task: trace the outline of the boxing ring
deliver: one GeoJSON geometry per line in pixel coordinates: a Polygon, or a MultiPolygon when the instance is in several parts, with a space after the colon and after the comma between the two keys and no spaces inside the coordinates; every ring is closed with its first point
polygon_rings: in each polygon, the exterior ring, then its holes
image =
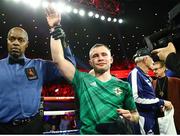
{"type": "MultiPolygon", "coordinates": [[[[43,113],[44,117],[47,116],[61,116],[71,114],[75,115],[76,110],[75,107],[71,106],[74,104],[74,99],[76,98],[72,97],[43,97],[42,103],[43,105],[43,113]],[[54,107],[54,109],[51,110],[52,109],[47,109],[46,107],[49,103],[49,106],[51,106],[50,103],[54,103],[58,104],[65,105],[65,106],[67,109],[54,110],[58,107],[54,107]],[[66,104],[71,103],[68,105],[66,104]],[[67,108],[68,107],[70,108],[67,108]]],[[[44,134],[64,134],[62,135],[67,134],[67,135],[70,134],[79,134],[79,130],[78,128],[76,129],[69,130],[57,131],[53,131],[51,130],[47,132],[48,131],[44,132],[42,133],[44,134]]],[[[62,107],[63,108],[61,105],[60,108],[62,107]]]]}

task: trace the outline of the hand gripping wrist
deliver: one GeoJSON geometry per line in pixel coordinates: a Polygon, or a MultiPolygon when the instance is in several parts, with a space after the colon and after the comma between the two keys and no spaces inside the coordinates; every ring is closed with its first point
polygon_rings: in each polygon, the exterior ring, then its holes
{"type": "Polygon", "coordinates": [[[51,27],[50,34],[55,40],[60,39],[63,41],[64,39],[65,41],[65,36],[66,36],[64,31],[61,27],[60,25],[56,26],[52,28],[51,27]]]}

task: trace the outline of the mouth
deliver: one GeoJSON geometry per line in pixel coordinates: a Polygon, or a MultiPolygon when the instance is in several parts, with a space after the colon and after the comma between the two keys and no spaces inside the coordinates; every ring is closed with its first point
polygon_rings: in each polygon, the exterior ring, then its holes
{"type": "Polygon", "coordinates": [[[97,64],[99,66],[103,66],[107,64],[105,63],[101,63],[97,64]]]}
{"type": "Polygon", "coordinates": [[[11,51],[11,52],[18,53],[20,52],[20,49],[16,48],[12,48],[11,51]]]}

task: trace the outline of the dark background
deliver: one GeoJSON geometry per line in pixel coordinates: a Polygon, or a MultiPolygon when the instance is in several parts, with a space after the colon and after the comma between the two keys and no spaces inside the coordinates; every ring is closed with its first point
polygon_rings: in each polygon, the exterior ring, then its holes
{"type": "MultiPolygon", "coordinates": [[[[113,69],[130,69],[132,64],[132,57],[135,53],[137,49],[147,46],[142,43],[144,37],[161,30],[168,26],[168,13],[180,0],[113,0],[106,1],[106,5],[100,5],[103,2],[99,0],[100,3],[95,5],[89,4],[91,0],[68,0],[69,4],[81,7],[85,9],[87,8],[95,11],[100,13],[104,13],[105,16],[115,17],[124,19],[124,22],[122,24],[104,21],[99,20],[101,19],[90,18],[86,16],[85,17],[81,17],[72,13],[68,14],[63,14],[61,23],[66,33],[67,37],[67,42],[69,43],[78,63],[78,66],[89,70],[88,59],[88,53],[90,48],[96,43],[103,43],[107,45],[111,48],[114,59],[113,69]],[[113,1],[117,3],[119,7],[119,11],[115,11],[117,7],[112,6],[108,8],[108,4],[113,1]]],[[[7,52],[6,41],[7,33],[9,29],[15,26],[21,26],[26,29],[29,35],[30,44],[28,49],[25,56],[32,58],[36,58],[51,59],[50,49],[49,44],[49,29],[46,20],[44,9],[40,6],[38,9],[34,9],[28,5],[21,2],[17,3],[13,2],[13,0],[2,0],[0,3],[0,58],[3,58],[7,56],[7,52]]]]}

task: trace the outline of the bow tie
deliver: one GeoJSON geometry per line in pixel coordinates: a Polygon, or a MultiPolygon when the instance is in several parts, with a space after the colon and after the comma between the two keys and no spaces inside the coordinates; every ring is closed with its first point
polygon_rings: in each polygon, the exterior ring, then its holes
{"type": "Polygon", "coordinates": [[[25,60],[23,59],[14,59],[10,57],[9,60],[9,64],[17,64],[24,65],[25,64],[25,60]]]}

